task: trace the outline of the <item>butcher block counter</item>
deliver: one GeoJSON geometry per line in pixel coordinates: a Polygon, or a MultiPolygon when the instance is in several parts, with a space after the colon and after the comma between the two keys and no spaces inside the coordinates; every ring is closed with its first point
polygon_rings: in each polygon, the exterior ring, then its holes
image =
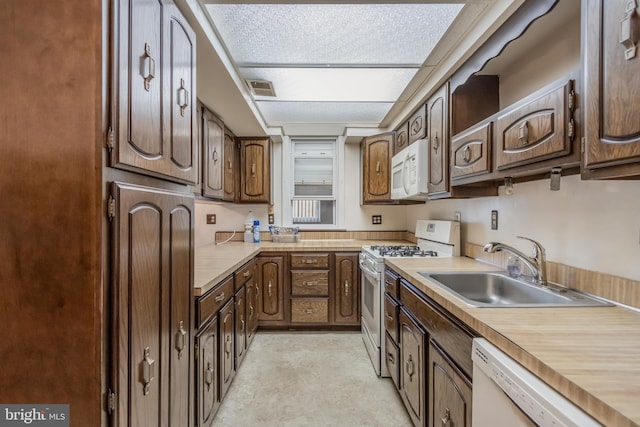
{"type": "MultiPolygon", "coordinates": [[[[620,307],[500,308],[473,308],[443,288],[422,276],[417,272],[496,271],[497,267],[464,257],[448,258],[387,258],[384,262],[426,295],[543,380],[605,426],[640,426],[640,313],[620,307]]],[[[292,251],[359,251],[362,246],[378,244],[408,244],[403,242],[356,240],[319,240],[296,243],[232,243],[221,245],[209,245],[196,249],[195,262],[195,296],[202,295],[245,263],[261,252],[292,251]]]]}
{"type": "Polygon", "coordinates": [[[417,272],[496,271],[497,267],[476,261],[470,258],[454,258],[402,259],[385,259],[386,264],[413,284],[426,295],[520,363],[605,426],[640,426],[640,313],[621,307],[497,308],[473,308],[440,286],[422,276],[417,272]]]}

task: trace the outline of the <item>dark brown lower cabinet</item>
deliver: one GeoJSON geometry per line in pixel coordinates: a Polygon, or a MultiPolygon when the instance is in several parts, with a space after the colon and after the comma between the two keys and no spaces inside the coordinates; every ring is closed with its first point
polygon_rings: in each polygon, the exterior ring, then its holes
{"type": "Polygon", "coordinates": [[[258,303],[258,295],[256,283],[256,278],[252,279],[245,285],[246,289],[246,323],[247,321],[246,330],[246,347],[248,349],[254,337],[258,327],[258,313],[257,309],[258,303]]]}
{"type": "Polygon", "coordinates": [[[430,339],[428,357],[429,397],[428,411],[430,419],[429,426],[445,426],[471,427],[472,401],[472,385],[434,341],[430,339]]]}
{"type": "Polygon", "coordinates": [[[196,337],[196,345],[198,357],[197,372],[196,377],[198,394],[197,395],[196,412],[197,425],[200,427],[208,426],[212,423],[220,403],[218,392],[218,320],[216,315],[213,319],[196,337]]]}
{"type": "Polygon", "coordinates": [[[357,253],[335,253],[335,277],[333,297],[333,324],[339,324],[358,325],[360,321],[359,269],[357,253]]]}
{"type": "Polygon", "coordinates": [[[425,426],[426,419],[425,414],[426,391],[425,352],[427,344],[427,335],[420,325],[412,318],[404,308],[401,308],[399,317],[401,365],[400,366],[400,382],[401,386],[400,393],[401,397],[413,423],[416,426],[425,426]]]}
{"type": "Polygon", "coordinates": [[[122,426],[188,426],[193,425],[193,315],[192,311],[193,291],[193,260],[194,200],[192,195],[154,188],[114,182],[111,187],[110,210],[112,238],[113,280],[112,323],[112,368],[111,389],[115,396],[115,424],[122,426]]]}
{"type": "Polygon", "coordinates": [[[258,256],[258,285],[257,289],[258,299],[258,312],[257,316],[259,322],[284,322],[285,318],[284,313],[284,255],[277,255],[275,256],[258,256]]]}
{"type": "Polygon", "coordinates": [[[234,324],[235,310],[234,300],[232,299],[220,310],[219,317],[220,329],[219,333],[220,357],[219,363],[220,367],[220,402],[223,399],[236,373],[234,352],[235,330],[234,324]]]}
{"type": "Polygon", "coordinates": [[[246,353],[246,333],[247,329],[246,312],[246,291],[245,287],[243,287],[235,293],[235,367],[237,371],[246,353]]]}

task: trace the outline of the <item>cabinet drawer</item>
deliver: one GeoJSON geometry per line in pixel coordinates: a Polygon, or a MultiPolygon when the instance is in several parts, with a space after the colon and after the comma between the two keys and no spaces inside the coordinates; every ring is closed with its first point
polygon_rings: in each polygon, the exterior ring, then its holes
{"type": "Polygon", "coordinates": [[[506,111],[497,120],[496,169],[502,170],[570,154],[571,150],[571,142],[575,136],[575,126],[572,116],[572,110],[567,106],[573,103],[569,101],[573,87],[572,80],[565,85],[557,88],[525,104],[506,111]]]}
{"type": "Polygon", "coordinates": [[[328,296],[329,286],[329,270],[323,270],[321,271],[291,271],[292,285],[291,293],[295,296],[303,295],[328,296]]]}
{"type": "Polygon", "coordinates": [[[329,254],[325,253],[320,254],[312,253],[304,254],[306,253],[299,253],[295,254],[291,254],[291,268],[329,268],[329,254]]]}
{"type": "Polygon", "coordinates": [[[393,340],[394,342],[398,343],[398,317],[399,309],[398,311],[399,304],[392,298],[387,294],[385,294],[384,301],[384,322],[385,328],[387,332],[393,340]]]}
{"type": "Polygon", "coordinates": [[[492,129],[492,121],[462,134],[457,135],[452,138],[451,145],[452,161],[451,180],[478,175],[490,172],[491,163],[492,129]]]}
{"type": "Polygon", "coordinates": [[[399,365],[400,367],[399,358],[400,353],[398,347],[388,334],[385,334],[385,356],[384,354],[385,362],[393,382],[397,388],[395,389],[400,389],[399,380],[399,365]]]}
{"type": "Polygon", "coordinates": [[[385,292],[397,299],[399,299],[399,277],[396,273],[391,270],[385,270],[384,280],[385,292]]]}
{"type": "Polygon", "coordinates": [[[457,323],[441,312],[442,309],[435,307],[432,302],[427,301],[426,297],[419,296],[418,291],[415,291],[407,286],[404,280],[401,281],[401,302],[410,313],[417,318],[430,335],[447,354],[451,359],[469,378],[472,378],[472,343],[473,335],[457,323]]]}
{"type": "Polygon", "coordinates": [[[315,298],[313,299],[291,299],[291,319],[292,323],[328,323],[328,299],[323,299],[315,298]]]}
{"type": "Polygon", "coordinates": [[[246,283],[251,279],[256,277],[257,273],[257,263],[254,261],[250,261],[242,267],[236,271],[234,275],[235,285],[235,290],[238,290],[246,283]]]}
{"type": "Polygon", "coordinates": [[[197,300],[197,307],[196,328],[203,324],[225,304],[234,294],[234,284],[233,277],[231,275],[209,292],[197,300]]]}

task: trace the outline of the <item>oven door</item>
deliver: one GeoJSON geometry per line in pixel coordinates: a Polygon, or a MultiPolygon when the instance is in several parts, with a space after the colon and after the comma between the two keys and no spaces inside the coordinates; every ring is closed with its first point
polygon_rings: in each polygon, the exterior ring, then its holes
{"type": "Polygon", "coordinates": [[[365,326],[374,341],[376,347],[380,347],[380,325],[381,307],[380,302],[381,288],[381,273],[375,271],[361,259],[360,263],[361,271],[361,291],[362,299],[361,304],[362,320],[363,326],[365,326]]]}

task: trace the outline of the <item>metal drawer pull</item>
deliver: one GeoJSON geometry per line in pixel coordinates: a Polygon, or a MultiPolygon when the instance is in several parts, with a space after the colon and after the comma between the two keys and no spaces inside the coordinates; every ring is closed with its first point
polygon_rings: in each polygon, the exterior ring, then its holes
{"type": "Polygon", "coordinates": [[[184,328],[184,322],[180,320],[179,325],[179,329],[177,333],[176,334],[176,342],[175,346],[177,351],[179,360],[182,356],[182,354],[186,344],[186,338],[187,332],[184,328]]]}
{"type": "Polygon", "coordinates": [[[155,378],[155,360],[150,357],[150,348],[145,346],[144,353],[144,357],[141,363],[141,381],[143,385],[143,394],[146,395],[149,393],[150,385],[151,381],[155,378]]]}
{"type": "Polygon", "coordinates": [[[392,321],[394,318],[390,315],[385,313],[385,318],[390,321],[392,321]]]}
{"type": "Polygon", "coordinates": [[[466,162],[464,163],[469,163],[471,159],[470,148],[467,144],[463,150],[463,160],[466,162]]]}
{"type": "Polygon", "coordinates": [[[528,139],[529,137],[529,132],[528,121],[524,120],[519,127],[518,133],[518,137],[523,146],[529,143],[528,139]]]}
{"type": "Polygon", "coordinates": [[[271,297],[272,295],[272,283],[273,282],[269,281],[268,286],[268,296],[271,297]]]}
{"type": "Polygon", "coordinates": [[[225,296],[225,294],[223,291],[222,293],[216,296],[215,299],[216,302],[220,302],[220,301],[224,300],[225,296]]]}
{"type": "Polygon", "coordinates": [[[250,272],[248,269],[247,272],[246,270],[243,274],[243,277],[247,278],[248,277],[249,277],[251,273],[250,272]]]}
{"type": "Polygon", "coordinates": [[[388,352],[387,355],[387,359],[389,363],[395,364],[395,359],[393,354],[388,352]]]}
{"type": "Polygon", "coordinates": [[[227,337],[225,339],[225,352],[226,354],[230,354],[231,352],[231,338],[228,334],[227,337]]]}
{"type": "Polygon", "coordinates": [[[317,281],[313,282],[315,281],[307,281],[302,283],[304,284],[302,285],[309,287],[316,286],[318,282],[317,281]]]}
{"type": "Polygon", "coordinates": [[[345,280],[344,289],[344,296],[347,297],[349,296],[349,285],[348,280],[345,280]]]}
{"type": "Polygon", "coordinates": [[[232,169],[232,162],[229,158],[228,163],[228,169],[232,169]]]}
{"type": "Polygon", "coordinates": [[[304,262],[306,264],[317,264],[318,262],[318,260],[316,259],[305,259],[304,262]]]}
{"type": "Polygon", "coordinates": [[[316,312],[316,310],[307,308],[307,309],[302,310],[304,311],[304,313],[308,314],[312,314],[316,312]]]}
{"type": "Polygon", "coordinates": [[[451,421],[450,412],[449,408],[446,408],[445,412],[445,416],[442,418],[441,419],[442,427],[451,427],[451,421]]]}
{"type": "Polygon", "coordinates": [[[625,49],[625,59],[629,60],[635,57],[637,53],[637,48],[636,41],[633,40],[634,35],[638,33],[635,11],[637,4],[635,0],[629,0],[626,4],[624,17],[620,20],[619,33],[619,43],[623,45],[625,49]]]}
{"type": "Polygon", "coordinates": [[[212,158],[214,162],[217,162],[218,161],[218,157],[217,150],[215,147],[214,150],[212,154],[212,158]]]}
{"type": "Polygon", "coordinates": [[[185,87],[184,79],[181,79],[180,83],[181,83],[180,87],[178,91],[177,103],[180,108],[180,113],[181,117],[185,117],[184,116],[185,111],[189,104],[189,93],[185,87]]]}
{"type": "Polygon", "coordinates": [[[241,331],[244,332],[245,330],[245,320],[243,319],[241,319],[241,331]]]}
{"type": "Polygon", "coordinates": [[[146,91],[150,91],[150,84],[151,80],[155,77],[155,61],[151,55],[149,43],[145,43],[144,47],[143,64],[143,71],[144,87],[146,91]]]}
{"type": "Polygon", "coordinates": [[[437,151],[440,147],[440,143],[437,132],[436,132],[433,138],[433,148],[437,153],[437,151]]]}
{"type": "Polygon", "coordinates": [[[204,380],[208,390],[210,389],[212,384],[213,384],[214,371],[210,362],[207,363],[207,367],[205,370],[204,380]]]}

